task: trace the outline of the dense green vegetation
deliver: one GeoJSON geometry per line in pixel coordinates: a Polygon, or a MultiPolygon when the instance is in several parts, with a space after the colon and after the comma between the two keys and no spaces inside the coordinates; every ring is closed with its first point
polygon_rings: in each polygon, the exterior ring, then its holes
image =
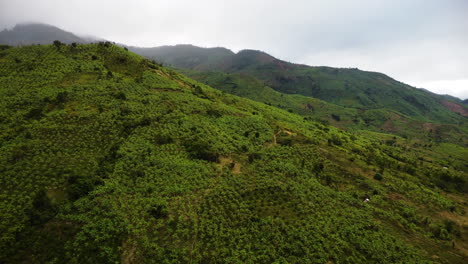
{"type": "Polygon", "coordinates": [[[468,146],[468,122],[462,118],[458,124],[442,123],[430,123],[422,121],[387,108],[375,109],[360,109],[349,107],[345,107],[323,101],[318,99],[297,94],[289,94],[281,93],[267,86],[262,82],[248,74],[227,73],[206,71],[196,71],[184,69],[177,69],[188,76],[217,89],[232,94],[244,97],[271,105],[305,116],[309,120],[313,120],[325,123],[351,131],[356,131],[364,129],[378,132],[382,132],[394,134],[414,140],[421,140],[422,145],[426,142],[447,142],[460,145],[465,147],[468,146]]]}
{"type": "Polygon", "coordinates": [[[465,263],[467,255],[466,202],[468,187],[467,148],[453,143],[422,143],[411,139],[368,131],[348,132],[266,104],[227,94],[195,81],[109,43],[86,45],[65,45],[57,41],[55,45],[14,48],[2,47],[0,53],[0,198],[0,263],[342,263],[465,263]]]}

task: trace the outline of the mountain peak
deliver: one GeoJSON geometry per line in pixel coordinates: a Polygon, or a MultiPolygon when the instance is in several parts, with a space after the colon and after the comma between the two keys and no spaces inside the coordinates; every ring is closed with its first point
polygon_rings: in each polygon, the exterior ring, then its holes
{"type": "Polygon", "coordinates": [[[255,60],[260,63],[268,63],[276,61],[278,61],[278,59],[277,59],[265,52],[259,50],[245,49],[240,51],[236,54],[239,57],[249,57],[255,60]]]}
{"type": "Polygon", "coordinates": [[[63,31],[65,31],[55,26],[49,24],[37,22],[25,22],[23,23],[19,23],[15,25],[12,29],[12,30],[16,30],[33,29],[31,28],[38,29],[53,29],[63,31]]]}

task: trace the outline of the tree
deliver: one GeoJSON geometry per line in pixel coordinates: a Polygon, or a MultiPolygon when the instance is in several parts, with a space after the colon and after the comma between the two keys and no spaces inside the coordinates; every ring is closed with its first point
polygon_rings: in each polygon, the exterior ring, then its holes
{"type": "Polygon", "coordinates": [[[340,116],[335,114],[331,114],[331,117],[336,121],[340,121],[341,120],[340,116]]]}
{"type": "Polygon", "coordinates": [[[374,179],[379,181],[383,180],[383,175],[379,173],[377,173],[374,175],[374,179]]]}
{"type": "Polygon", "coordinates": [[[60,47],[63,43],[58,40],[55,40],[53,43],[53,45],[57,47],[58,50],[60,47]]]}

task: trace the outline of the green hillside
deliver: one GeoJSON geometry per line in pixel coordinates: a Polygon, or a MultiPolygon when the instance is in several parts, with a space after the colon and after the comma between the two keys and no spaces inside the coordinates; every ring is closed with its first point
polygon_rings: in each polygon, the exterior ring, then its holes
{"type": "Polygon", "coordinates": [[[288,94],[298,94],[323,100],[340,106],[354,108],[359,110],[378,109],[385,108],[424,122],[446,123],[457,124],[465,122],[468,115],[468,107],[456,99],[434,94],[422,89],[418,89],[397,81],[381,73],[363,71],[356,69],[321,67],[315,67],[290,63],[279,60],[261,51],[245,50],[232,54],[224,52],[221,57],[219,52],[210,57],[206,55],[211,50],[192,46],[177,45],[151,49],[139,48],[133,48],[134,52],[178,68],[201,71],[220,71],[226,73],[238,73],[252,76],[277,91],[288,94]],[[197,56],[197,60],[192,59],[197,56]]]}
{"type": "Polygon", "coordinates": [[[56,45],[0,48],[0,206],[0,263],[466,263],[468,256],[468,236],[466,220],[468,183],[467,148],[450,143],[424,143],[390,135],[367,131],[347,132],[281,109],[214,89],[109,43],[86,45],[56,45]]]}
{"type": "Polygon", "coordinates": [[[335,126],[349,131],[366,130],[393,134],[423,142],[448,142],[459,145],[464,147],[468,147],[468,123],[462,120],[457,124],[430,123],[419,120],[387,108],[373,109],[358,109],[350,107],[345,107],[323,101],[318,99],[297,94],[289,94],[281,93],[265,85],[265,83],[247,74],[228,73],[205,71],[198,71],[178,69],[178,71],[192,78],[222,91],[272,105],[303,116],[308,120],[313,120],[335,126]]]}

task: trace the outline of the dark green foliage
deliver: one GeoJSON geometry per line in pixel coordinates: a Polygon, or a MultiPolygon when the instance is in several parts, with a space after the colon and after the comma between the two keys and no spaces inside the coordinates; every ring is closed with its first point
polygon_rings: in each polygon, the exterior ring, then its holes
{"type": "Polygon", "coordinates": [[[121,91],[119,92],[118,92],[113,96],[117,99],[122,100],[126,100],[127,98],[125,93],[121,91]]]}
{"type": "Polygon", "coordinates": [[[49,198],[48,198],[44,189],[38,191],[33,200],[32,207],[29,212],[29,216],[30,222],[32,226],[42,225],[46,223],[54,217],[56,213],[57,208],[53,206],[49,198]]]}
{"type": "Polygon", "coordinates": [[[33,108],[24,116],[28,119],[34,119],[38,120],[42,118],[43,117],[42,108],[40,107],[38,108],[33,108]]]}
{"type": "Polygon", "coordinates": [[[343,144],[343,143],[342,139],[338,136],[337,135],[333,135],[330,139],[328,139],[329,146],[331,144],[339,146],[343,144]]]}
{"type": "Polygon", "coordinates": [[[54,40],[56,41],[53,41],[53,45],[58,49],[64,44],[58,40],[54,40]]]}
{"type": "Polygon", "coordinates": [[[390,140],[386,140],[385,143],[387,145],[392,146],[396,143],[395,139],[388,139],[390,140]]]}
{"type": "Polygon", "coordinates": [[[383,175],[380,173],[376,173],[373,178],[376,180],[381,181],[383,180],[383,175]]]}
{"type": "Polygon", "coordinates": [[[0,44],[0,51],[1,51],[11,48],[11,46],[7,45],[0,44]]]}
{"type": "Polygon", "coordinates": [[[107,77],[110,78],[112,78],[114,76],[112,72],[110,71],[107,72],[107,77]]]}
{"type": "Polygon", "coordinates": [[[340,121],[341,119],[339,115],[333,114],[331,115],[334,120],[336,121],[340,121]]]}
{"type": "Polygon", "coordinates": [[[465,193],[468,192],[468,182],[467,178],[462,176],[463,175],[455,175],[451,172],[445,169],[434,172],[434,177],[436,177],[437,178],[436,185],[441,188],[445,190],[449,190],[454,191],[454,190],[465,193]]]}

